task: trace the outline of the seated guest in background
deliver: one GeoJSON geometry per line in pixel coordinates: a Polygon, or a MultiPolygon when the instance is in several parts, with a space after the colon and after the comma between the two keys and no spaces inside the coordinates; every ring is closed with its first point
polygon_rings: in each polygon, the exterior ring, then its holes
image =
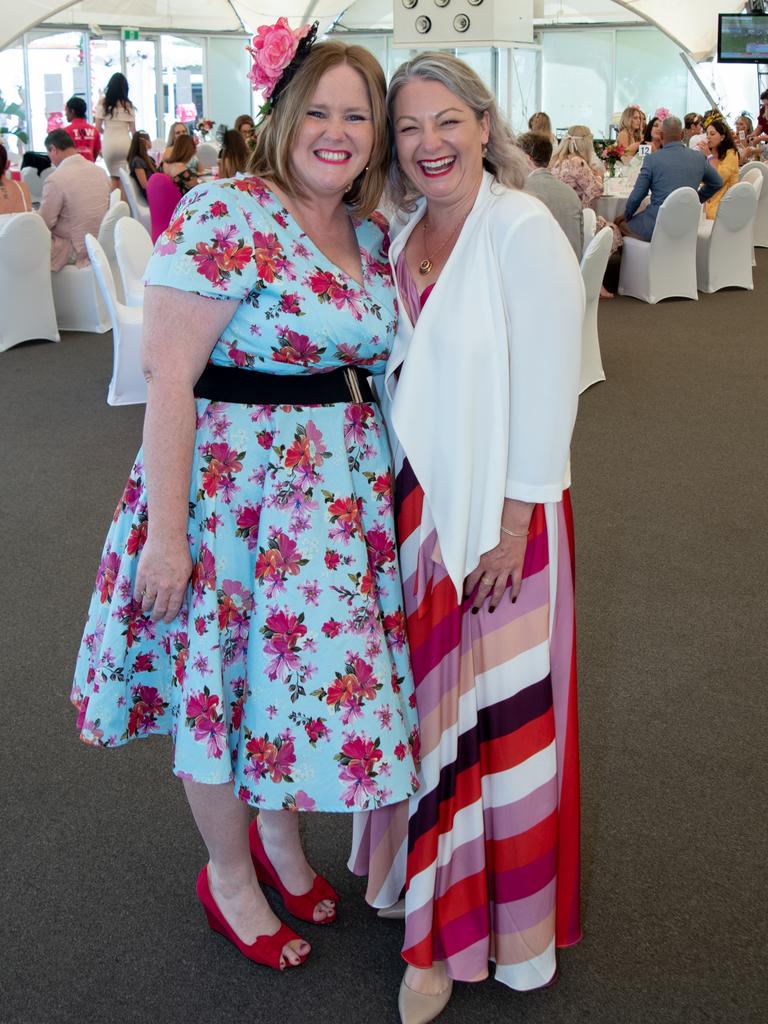
{"type": "Polygon", "coordinates": [[[642,127],[643,119],[642,112],[637,105],[630,105],[622,112],[617,135],[616,144],[623,147],[624,151],[622,160],[627,163],[636,155],[643,140],[643,131],[642,127]]]}
{"type": "Polygon", "coordinates": [[[171,149],[168,159],[163,161],[161,168],[164,173],[173,180],[183,195],[198,184],[198,173],[199,167],[194,140],[188,134],[179,136],[171,149]]]}
{"type": "Polygon", "coordinates": [[[242,133],[235,129],[227,129],[225,125],[221,125],[219,131],[218,136],[221,146],[218,156],[218,175],[220,179],[233,177],[237,174],[245,172],[250,154],[250,150],[242,133]]]}
{"type": "Polygon", "coordinates": [[[28,212],[32,210],[30,194],[27,185],[23,182],[17,182],[6,176],[9,161],[6,148],[0,143],[0,215],[28,212]]]}
{"type": "Polygon", "coordinates": [[[742,166],[751,161],[760,159],[760,149],[753,143],[754,127],[751,117],[747,113],[743,113],[736,119],[735,126],[734,141],[739,157],[739,162],[742,166]]]}
{"type": "Polygon", "coordinates": [[[702,202],[712,196],[722,186],[722,179],[700,151],[685,147],[682,142],[683,126],[679,118],[671,116],[662,121],[663,148],[647,156],[640,171],[634,188],[627,201],[624,214],[616,219],[623,234],[646,241],[651,239],[660,207],[665,199],[675,190],[685,186],[700,190],[699,195],[702,202]],[[650,191],[650,202],[644,210],[637,213],[638,208],[650,191]]]}
{"type": "Polygon", "coordinates": [[[166,142],[166,147],[162,154],[160,163],[162,163],[169,159],[174,145],[177,139],[182,136],[190,136],[186,124],[180,122],[176,122],[171,125],[166,142]]]}
{"type": "Polygon", "coordinates": [[[528,127],[530,132],[543,135],[549,138],[554,148],[556,140],[549,115],[544,112],[536,112],[528,119],[528,127]]]}
{"type": "Polygon", "coordinates": [[[655,153],[661,149],[663,145],[662,130],[662,123],[660,118],[653,116],[647,125],[643,137],[643,143],[651,145],[651,153],[655,153]]]}
{"type": "Polygon", "coordinates": [[[725,193],[739,181],[739,158],[731,130],[724,120],[716,118],[708,123],[706,131],[709,149],[709,162],[722,180],[722,187],[705,202],[705,212],[707,220],[713,220],[716,216],[719,205],[725,193]]]}
{"type": "Polygon", "coordinates": [[[247,144],[252,145],[256,131],[253,119],[249,114],[244,114],[237,117],[234,124],[234,129],[240,133],[247,144]]]}
{"type": "Polygon", "coordinates": [[[65,113],[68,123],[64,128],[73,140],[77,152],[93,163],[101,153],[101,137],[95,126],[87,121],[86,116],[87,110],[85,100],[78,96],[72,96],[65,105],[65,113]]]}
{"type": "Polygon", "coordinates": [[[151,141],[147,131],[138,131],[133,136],[127,158],[131,176],[136,182],[142,194],[146,199],[146,192],[147,180],[152,174],[156,173],[158,169],[150,153],[151,141]]]}
{"type": "Polygon", "coordinates": [[[703,124],[703,119],[701,115],[695,112],[685,113],[684,120],[683,143],[688,146],[692,138],[696,136],[704,133],[703,124]]]}
{"type": "MultiPolygon", "coordinates": [[[[589,207],[603,194],[603,167],[595,153],[592,133],[588,127],[580,125],[571,126],[559,144],[550,164],[550,170],[557,179],[574,189],[584,208],[589,207]]],[[[610,253],[615,253],[622,244],[621,234],[614,224],[598,214],[597,219],[597,231],[606,226],[611,227],[614,236],[610,253]]],[[[601,291],[601,296],[607,298],[609,293],[601,291]]]]}
{"type": "Polygon", "coordinates": [[[100,224],[109,207],[110,180],[104,171],[78,153],[70,136],[64,129],[56,129],[45,138],[45,147],[56,170],[45,179],[39,212],[52,234],[51,269],[56,272],[71,263],[79,267],[87,266],[89,262],[84,240],[87,233],[98,236],[100,224]]]}
{"type": "Polygon", "coordinates": [[[529,174],[523,187],[525,191],[535,196],[546,205],[564,232],[578,260],[581,260],[583,249],[583,217],[581,201],[573,188],[556,179],[548,169],[552,154],[552,143],[548,135],[531,131],[517,137],[517,144],[529,158],[534,168],[529,174]]]}
{"type": "Polygon", "coordinates": [[[757,127],[752,141],[756,144],[768,143],[768,89],[760,94],[761,105],[757,120],[757,127]]]}

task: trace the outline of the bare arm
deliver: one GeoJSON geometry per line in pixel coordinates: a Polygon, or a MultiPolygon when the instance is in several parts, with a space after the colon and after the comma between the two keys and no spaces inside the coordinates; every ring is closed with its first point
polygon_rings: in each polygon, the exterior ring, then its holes
{"type": "Polygon", "coordinates": [[[140,185],[143,190],[146,191],[147,183],[147,177],[146,173],[144,169],[139,167],[133,168],[133,173],[135,176],[137,181],[140,185]]]}
{"type": "Polygon", "coordinates": [[[153,286],[145,290],[142,366],[148,383],[148,395],[144,426],[145,475],[148,501],[148,534],[138,567],[135,595],[142,598],[142,610],[168,623],[177,615],[182,605],[192,566],[187,539],[189,490],[196,420],[193,386],[203,369],[213,347],[237,309],[238,301],[211,299],[165,287],[153,286]]]}

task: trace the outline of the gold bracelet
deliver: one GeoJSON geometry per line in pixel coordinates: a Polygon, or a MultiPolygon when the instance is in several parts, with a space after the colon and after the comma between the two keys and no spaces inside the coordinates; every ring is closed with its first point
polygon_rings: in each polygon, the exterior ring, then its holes
{"type": "Polygon", "coordinates": [[[500,530],[504,533],[512,537],[519,538],[523,538],[528,536],[528,529],[523,533],[517,533],[509,529],[502,525],[500,525],[500,530]]]}

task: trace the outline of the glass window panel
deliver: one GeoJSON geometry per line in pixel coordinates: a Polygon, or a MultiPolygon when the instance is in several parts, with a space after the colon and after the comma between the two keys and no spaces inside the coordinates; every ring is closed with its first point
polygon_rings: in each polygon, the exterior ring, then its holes
{"type": "Polygon", "coordinates": [[[23,112],[21,117],[0,113],[0,127],[9,130],[0,132],[0,140],[6,146],[11,162],[17,163],[25,147],[15,134],[10,133],[16,130],[29,132],[26,120],[27,114],[25,104],[23,54],[21,46],[0,51],[0,97],[2,101],[0,109],[4,110],[13,104],[21,107],[23,112]]]}
{"type": "Polygon", "coordinates": [[[136,112],[136,128],[145,130],[154,139],[157,133],[156,94],[156,43],[153,39],[140,38],[139,40],[125,41],[125,51],[126,75],[129,85],[129,95],[136,112]]]}
{"type": "Polygon", "coordinates": [[[208,52],[207,81],[210,109],[209,116],[218,123],[225,123],[231,128],[239,115],[253,113],[253,91],[247,76],[250,66],[250,58],[245,48],[248,39],[242,38],[210,37],[208,41],[208,52]]]}
{"type": "Polygon", "coordinates": [[[537,50],[520,48],[512,51],[513,60],[511,64],[512,84],[512,104],[511,119],[513,128],[516,133],[521,133],[528,130],[528,121],[532,114],[538,111],[538,71],[540,55],[537,50]]]}
{"type": "Polygon", "coordinates": [[[681,58],[679,47],[658,30],[633,29],[616,31],[616,85],[613,112],[618,114],[629,104],[639,104],[650,118],[658,108],[664,107],[681,117],[687,110],[688,70],[681,58]]]}
{"type": "Polygon", "coordinates": [[[559,136],[573,124],[583,124],[589,127],[596,137],[603,137],[608,126],[612,107],[611,86],[611,75],[613,48],[612,32],[596,30],[579,30],[578,32],[546,31],[542,33],[542,109],[550,115],[555,133],[559,136]]]}
{"type": "Polygon", "coordinates": [[[122,72],[120,39],[116,37],[91,37],[89,43],[90,83],[89,98],[89,116],[93,118],[93,112],[99,99],[103,94],[110,78],[117,72],[122,72]]]}
{"type": "Polygon", "coordinates": [[[64,104],[70,96],[85,93],[83,36],[80,32],[69,32],[36,37],[30,41],[28,48],[28,59],[30,90],[31,133],[33,148],[42,150],[47,132],[66,123],[64,115],[64,104]]]}
{"type": "Polygon", "coordinates": [[[163,111],[164,123],[161,135],[167,136],[171,124],[178,120],[191,124],[206,116],[204,105],[203,72],[203,50],[202,41],[195,38],[164,35],[161,41],[163,76],[163,111]]]}

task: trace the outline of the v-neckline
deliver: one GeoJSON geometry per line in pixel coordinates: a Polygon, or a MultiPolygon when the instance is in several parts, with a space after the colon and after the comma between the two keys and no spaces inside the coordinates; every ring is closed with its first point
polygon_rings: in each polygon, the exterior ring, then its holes
{"type": "Polygon", "coordinates": [[[346,270],[329,257],[303,228],[298,219],[286,205],[272,186],[267,184],[281,212],[289,217],[299,233],[299,237],[308,241],[318,255],[364,293],[367,293],[366,280],[364,270],[364,262],[362,250],[355,225],[352,217],[348,215],[357,246],[361,280],[359,281],[354,277],[348,274],[346,270]]]}

